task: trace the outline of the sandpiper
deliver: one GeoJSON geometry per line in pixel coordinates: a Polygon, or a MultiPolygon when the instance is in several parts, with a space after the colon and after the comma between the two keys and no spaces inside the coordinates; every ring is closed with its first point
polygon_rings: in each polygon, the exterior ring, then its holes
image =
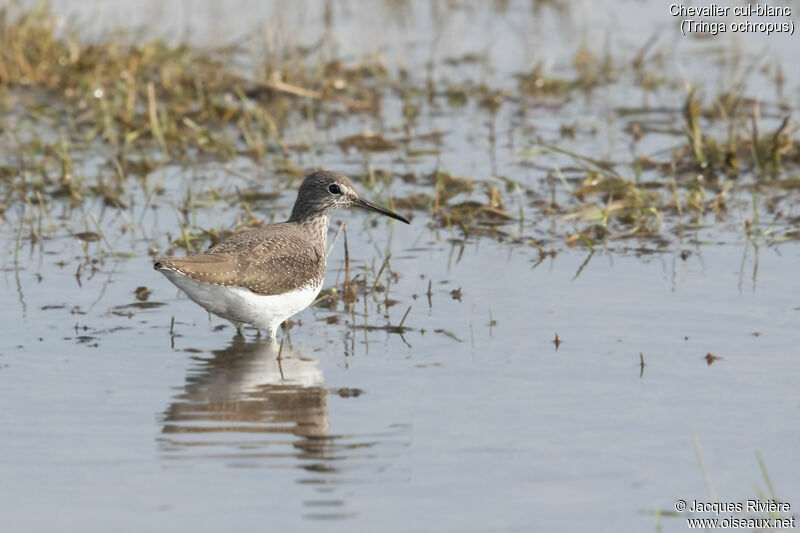
{"type": "Polygon", "coordinates": [[[326,269],[326,248],[330,214],[337,208],[354,206],[366,208],[407,223],[406,218],[359,198],[353,184],[346,176],[330,171],[317,171],[307,176],[301,185],[290,217],[287,222],[267,225],[258,229],[236,234],[211,247],[204,253],[177,258],[158,258],[153,265],[192,300],[211,312],[234,323],[240,335],[244,325],[249,324],[266,333],[268,339],[274,339],[277,327],[286,319],[304,309],[312,303],[321,289],[326,269]]]}

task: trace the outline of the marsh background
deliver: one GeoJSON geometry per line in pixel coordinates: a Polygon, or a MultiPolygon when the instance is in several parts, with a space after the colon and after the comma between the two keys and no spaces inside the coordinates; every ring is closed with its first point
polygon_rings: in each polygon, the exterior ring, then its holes
{"type": "Polygon", "coordinates": [[[0,525],[4,531],[281,530],[461,531],[600,530],[685,531],[685,515],[674,514],[674,500],[727,501],[774,497],[800,507],[797,359],[800,151],[796,126],[800,78],[796,35],[683,35],[666,2],[469,1],[203,1],[118,3],[65,0],[48,4],[0,1],[0,325],[0,525]],[[321,300],[288,323],[279,346],[233,337],[234,328],[189,301],[151,268],[153,255],[194,253],[228,234],[287,218],[302,176],[319,166],[351,175],[365,196],[409,216],[406,227],[358,211],[336,214],[348,229],[333,249],[321,300]]]}

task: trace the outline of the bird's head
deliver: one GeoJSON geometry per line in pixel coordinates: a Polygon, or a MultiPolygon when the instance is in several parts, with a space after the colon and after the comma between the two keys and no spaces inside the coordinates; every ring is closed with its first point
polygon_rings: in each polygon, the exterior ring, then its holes
{"type": "Polygon", "coordinates": [[[298,196],[289,220],[293,222],[328,214],[335,209],[355,206],[371,210],[401,221],[407,224],[410,223],[407,219],[395,213],[360,198],[351,180],[347,177],[336,172],[321,170],[308,175],[304,180],[299,189],[298,196]]]}

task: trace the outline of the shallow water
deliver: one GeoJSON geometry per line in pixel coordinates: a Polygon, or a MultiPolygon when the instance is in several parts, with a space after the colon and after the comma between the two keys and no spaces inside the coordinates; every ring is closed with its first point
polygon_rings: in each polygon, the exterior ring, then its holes
{"type": "MultiPolygon", "coordinates": [[[[416,133],[446,129],[441,155],[402,162],[396,153],[371,155],[371,166],[426,173],[440,167],[458,175],[511,175],[531,190],[522,202],[526,219],[504,226],[509,236],[501,241],[428,225],[428,213],[415,212],[410,227],[360,212],[337,213],[336,220],[346,220],[352,268],[372,285],[387,253],[392,257],[379,282],[389,290],[360,296],[351,309],[316,307],[301,312],[278,346],[258,340],[252,331],[242,340],[225,321],[210,317],[152,269],[148,249],[166,247],[166,232],[178,235],[176,207],[188,190],[218,189],[224,200],[196,209],[202,227],[230,226],[241,211],[229,197],[238,187],[281,195],[255,204],[255,215],[270,221],[286,218],[297,186],[244,159],[192,169],[169,165],[150,175],[166,188],[151,208],[134,182],[128,218],[137,221],[135,231],[120,233],[121,216],[97,203],[88,206],[111,239],[83,244],[71,235],[83,230],[80,213],[59,216],[60,229],[34,245],[24,233],[15,259],[19,211],[9,208],[3,234],[0,359],[0,510],[3,531],[283,530],[436,531],[591,531],[686,530],[685,519],[668,515],[676,500],[741,501],[768,489],[755,453],[760,453],[779,499],[800,506],[796,325],[800,315],[797,241],[763,247],[745,238],[740,225],[750,214],[749,197],[732,199],[729,219],[716,225],[711,214],[698,228],[678,223],[664,247],[651,240],[619,239],[591,250],[557,243],[565,223],[536,218],[529,200],[546,194],[542,158],[532,167],[515,108],[503,107],[492,119],[472,105],[460,110],[425,110],[416,133]],[[542,239],[559,249],[553,257],[514,240],[519,236],[542,239]],[[144,284],[153,291],[147,302],[137,302],[133,291],[144,284]],[[492,121],[500,133],[496,143],[487,141],[492,121]],[[707,365],[706,353],[722,357],[707,365]]],[[[400,118],[400,102],[389,99],[379,120],[354,116],[317,135],[321,149],[299,164],[319,164],[352,174],[365,171],[362,155],[340,151],[334,140],[400,118]]],[[[611,89],[557,108],[528,110],[541,135],[551,140],[562,123],[603,124],[605,111],[630,103],[630,96],[611,89]]],[[[476,9],[455,14],[446,27],[474,27],[490,16],[492,30],[467,46],[452,38],[436,60],[486,46],[528,6],[512,3],[509,14],[476,9]]],[[[629,2],[627,16],[643,21],[627,38],[640,44],[656,31],[680,43],[662,9],[629,2]]],[[[607,136],[582,133],[563,145],[596,157],[630,155],[614,123],[607,136]]],[[[392,53],[428,55],[431,36],[424,25],[414,40],[396,26],[383,35],[392,53]]],[[[222,17],[218,27],[244,28],[236,9],[223,17],[216,3],[179,13],[191,21],[222,17]]],[[[361,184],[365,197],[380,200],[415,190],[416,184],[361,184]]],[[[343,284],[344,252],[340,238],[329,260],[325,289],[343,284]]],[[[588,7],[560,15],[545,8],[542,17],[579,29],[588,7]]],[[[523,58],[511,53],[490,75],[508,84],[523,58]]],[[[792,227],[797,192],[788,191],[787,210],[775,228],[792,227]]],[[[336,28],[343,41],[365,12],[356,10],[336,28]]],[[[651,135],[638,148],[645,152],[669,146],[668,136],[651,135]]],[[[562,34],[545,55],[560,66],[566,56],[562,34]]],[[[115,23],[125,12],[100,4],[102,15],[115,23]]],[[[717,63],[687,55],[688,69],[717,63]]],[[[664,105],[680,106],[680,96],[664,91],[664,105]]],[[[68,1],[55,6],[65,12],[86,7],[68,1]]],[[[778,59],[787,41],[773,39],[778,59]]],[[[548,25],[532,23],[539,39],[548,25]]],[[[631,87],[639,106],[647,98],[631,87]]]]}
{"type": "MultiPolygon", "coordinates": [[[[424,530],[437,523],[454,530],[586,527],[649,529],[657,523],[651,511],[670,508],[675,497],[701,498],[707,494],[692,439],[701,444],[715,490],[731,499],[745,498],[754,482],[763,484],[753,453],[758,450],[767,462],[774,487],[789,496],[797,489],[795,395],[793,325],[798,313],[791,282],[781,269],[791,258],[768,252],[759,257],[760,282],[741,288],[737,268],[742,249],[724,246],[684,262],[676,258],[594,257],[577,280],[571,279],[584,257],[568,253],[531,271],[531,257],[510,255],[500,245],[486,243],[466,249],[459,263],[449,268],[434,252],[396,260],[397,272],[428,272],[432,280],[463,279],[464,272],[493,272],[503,285],[481,275],[463,289],[462,302],[451,299],[448,284],[435,288],[430,307],[419,297],[408,319],[407,346],[397,333],[351,331],[341,324],[327,325],[320,310],[307,310],[277,362],[278,347],[252,339],[230,339],[232,328],[216,332],[203,313],[159,280],[155,290],[169,294],[166,307],[134,312],[134,318],[70,316],[67,310],[40,311],[46,296],[25,301],[37,318],[15,323],[27,333],[3,349],[3,396],[13,415],[5,415],[3,491],[9,530],[47,529],[57,522],[94,531],[129,524],[132,530],[162,524],[211,530],[230,526],[310,529],[326,520],[352,520],[356,529],[424,530]],[[704,357],[708,350],[725,358],[708,367],[704,357]],[[168,316],[179,314],[172,339],[168,316]],[[459,341],[434,331],[439,328],[452,331],[459,341]],[[557,351],[551,341],[556,331],[562,341],[557,351]],[[640,377],[639,352],[647,363],[640,377]],[[497,324],[489,327],[488,308],[497,324]]],[[[115,282],[96,306],[128,301],[128,287],[115,282]]],[[[402,275],[395,289],[400,294],[426,291],[424,280],[402,275]]],[[[116,279],[147,267],[146,262],[129,262],[116,279]]]]}

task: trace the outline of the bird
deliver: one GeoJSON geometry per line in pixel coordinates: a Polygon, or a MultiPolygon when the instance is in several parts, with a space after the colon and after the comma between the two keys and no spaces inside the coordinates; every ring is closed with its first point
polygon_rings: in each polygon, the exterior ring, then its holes
{"type": "Polygon", "coordinates": [[[235,234],[212,246],[203,253],[180,257],[160,257],[155,259],[154,268],[180,289],[192,300],[210,312],[233,323],[239,336],[244,325],[251,325],[270,340],[275,340],[278,326],[290,317],[309,306],[320,292],[326,271],[327,239],[330,217],[333,211],[340,208],[355,207],[365,208],[408,224],[405,217],[360,198],[352,181],[346,175],[326,170],[318,170],[306,176],[301,184],[289,219],[285,222],[266,225],[260,228],[235,234]]]}

